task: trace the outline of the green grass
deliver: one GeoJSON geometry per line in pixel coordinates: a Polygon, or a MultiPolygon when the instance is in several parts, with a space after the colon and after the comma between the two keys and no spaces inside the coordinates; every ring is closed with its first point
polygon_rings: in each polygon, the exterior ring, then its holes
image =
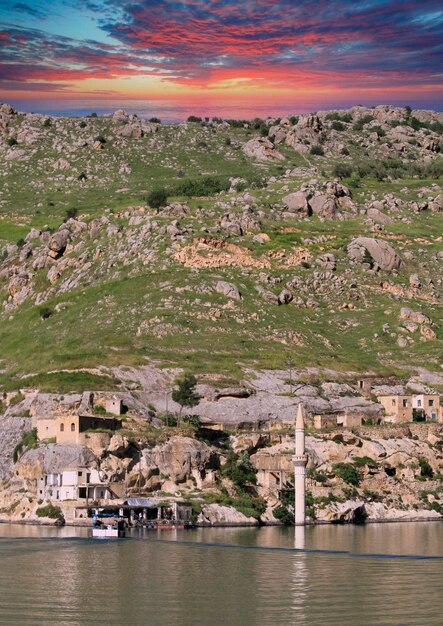
{"type": "MultiPolygon", "coordinates": [[[[79,218],[88,221],[106,214],[124,233],[128,231],[127,207],[144,206],[147,194],[156,187],[191,195],[167,198],[186,202],[191,212],[179,218],[180,226],[193,230],[176,243],[154,231],[143,243],[147,251],[155,250],[155,259],[145,267],[140,260],[114,258],[112,267],[105,266],[119,240],[104,229],[93,238],[85,238],[85,247],[70,257],[88,252],[92,265],[88,279],[64,295],[56,295],[57,285],[74,274],[68,268],[51,293],[46,269],[33,271],[36,293],[49,292],[48,300],[37,306],[29,299],[12,312],[0,312],[0,389],[11,390],[26,386],[61,392],[115,388],[119,382],[105,370],[117,366],[138,366],[154,361],[161,367],[177,367],[235,382],[244,379],[244,368],[283,368],[290,355],[296,368],[327,367],[340,372],[404,372],[405,366],[420,365],[439,371],[442,351],[441,306],[423,298],[428,289],[399,298],[379,289],[383,279],[407,288],[410,272],[438,277],[442,269],[434,254],[442,248],[443,214],[398,212],[395,223],[373,233],[362,216],[344,221],[282,220],[279,213],[283,196],[300,188],[302,177],[281,177],[288,168],[317,166],[319,183],[329,179],[336,159],[295,153],[288,145],[277,146],[287,159],[279,164],[255,162],[245,157],[239,146],[257,134],[239,127],[213,131],[193,123],[189,128],[162,125],[157,133],[122,145],[109,118],[90,119],[83,136],[104,136],[108,140],[100,152],[84,146],[66,157],[71,166],[66,170],[54,170],[48,161],[61,158],[51,145],[58,129],[53,125],[31,149],[18,145],[33,155],[26,161],[5,162],[0,210],[0,248],[24,237],[31,226],[57,228],[64,219],[68,208],[78,208],[79,218]],[[254,259],[267,262],[267,268],[226,267],[192,270],[181,266],[173,257],[172,245],[180,247],[214,227],[226,212],[242,213],[242,202],[231,202],[234,194],[208,187],[208,176],[224,184],[233,176],[249,180],[245,190],[256,196],[262,228],[272,239],[263,245],[254,241],[254,232],[242,237],[229,236],[229,241],[246,248],[254,259]],[[400,275],[372,275],[348,265],[346,246],[357,234],[385,238],[403,255],[412,253],[400,275]],[[405,305],[428,314],[434,321],[437,341],[423,342],[416,333],[412,346],[401,349],[391,332],[398,332],[400,307],[405,305]],[[270,305],[256,290],[257,284],[277,295],[294,277],[310,287],[301,295],[314,297],[315,307],[270,305]],[[316,256],[331,251],[337,256],[337,275],[343,280],[345,296],[330,285],[326,291],[313,286],[316,256]],[[244,299],[234,304],[212,289],[220,278],[238,284],[244,299]],[[308,267],[288,267],[275,255],[288,255],[301,246],[313,255],[308,267]],[[43,321],[39,313],[43,305],[55,312],[43,321]],[[258,188],[252,181],[268,181],[274,175],[276,180],[258,188]],[[131,169],[127,174],[118,173],[122,162],[131,169]],[[268,284],[259,277],[262,271],[272,278],[268,284]],[[97,247],[104,251],[103,257],[93,258],[97,247]],[[88,179],[80,183],[76,178],[84,171],[88,179]],[[355,309],[340,309],[347,300],[355,309]],[[326,235],[327,241],[305,242],[326,235]],[[389,323],[389,333],[381,330],[389,323]],[[400,220],[408,216],[410,224],[400,220]]],[[[354,192],[355,202],[364,207],[373,193],[378,198],[389,192],[408,201],[419,199],[419,190],[436,182],[432,179],[409,178],[390,182],[364,178],[354,192]]],[[[169,224],[173,218],[160,213],[151,215],[160,228],[169,224]]],[[[363,158],[362,146],[350,145],[351,160],[363,158]]],[[[0,299],[6,302],[8,279],[0,279],[0,299]]],[[[79,119],[65,121],[68,133],[78,132],[79,119]]],[[[435,284],[436,299],[443,297],[441,285],[435,284]]],[[[226,238],[225,231],[210,236],[226,238]]]]}

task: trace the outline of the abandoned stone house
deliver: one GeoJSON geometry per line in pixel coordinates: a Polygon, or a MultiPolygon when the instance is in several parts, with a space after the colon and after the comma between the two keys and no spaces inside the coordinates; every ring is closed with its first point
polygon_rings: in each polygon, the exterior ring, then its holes
{"type": "Polygon", "coordinates": [[[59,501],[87,499],[95,501],[112,499],[113,494],[105,482],[104,478],[98,470],[88,467],[73,467],[71,468],[66,468],[57,473],[51,473],[45,474],[37,480],[37,497],[43,500],[59,501]]]}
{"type": "Polygon", "coordinates": [[[397,423],[404,422],[410,422],[419,416],[427,420],[443,422],[443,413],[439,396],[434,394],[420,394],[418,395],[391,395],[379,396],[378,400],[383,407],[385,412],[385,416],[384,421],[397,423]]]}
{"type": "Polygon", "coordinates": [[[115,418],[91,416],[72,415],[70,416],[61,416],[54,418],[47,418],[37,416],[33,418],[33,426],[37,428],[37,433],[39,440],[55,439],[55,443],[84,444],[84,436],[86,432],[103,430],[112,432],[121,428],[121,421],[115,418]]]}

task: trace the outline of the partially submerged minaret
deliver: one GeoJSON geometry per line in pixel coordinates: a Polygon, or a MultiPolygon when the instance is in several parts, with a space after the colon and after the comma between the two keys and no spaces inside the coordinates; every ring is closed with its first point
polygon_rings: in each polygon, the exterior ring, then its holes
{"type": "Polygon", "coordinates": [[[295,490],[295,526],[305,525],[305,521],[306,515],[305,511],[306,471],[307,457],[305,453],[305,430],[303,405],[299,403],[298,408],[295,429],[295,454],[293,458],[294,466],[295,490]]]}

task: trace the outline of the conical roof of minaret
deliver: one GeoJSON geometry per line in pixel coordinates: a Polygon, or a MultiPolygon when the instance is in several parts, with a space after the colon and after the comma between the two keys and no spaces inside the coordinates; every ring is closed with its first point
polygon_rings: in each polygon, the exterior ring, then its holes
{"type": "Polygon", "coordinates": [[[297,412],[296,423],[296,429],[299,430],[304,430],[304,413],[303,404],[299,403],[297,412]]]}

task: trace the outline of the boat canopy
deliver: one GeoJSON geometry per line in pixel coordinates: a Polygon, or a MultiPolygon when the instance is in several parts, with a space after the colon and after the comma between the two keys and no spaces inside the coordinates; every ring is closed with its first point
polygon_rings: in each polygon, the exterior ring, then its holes
{"type": "Polygon", "coordinates": [[[127,505],[132,507],[149,508],[157,508],[162,501],[157,499],[152,498],[140,497],[134,497],[127,500],[127,505]]]}

